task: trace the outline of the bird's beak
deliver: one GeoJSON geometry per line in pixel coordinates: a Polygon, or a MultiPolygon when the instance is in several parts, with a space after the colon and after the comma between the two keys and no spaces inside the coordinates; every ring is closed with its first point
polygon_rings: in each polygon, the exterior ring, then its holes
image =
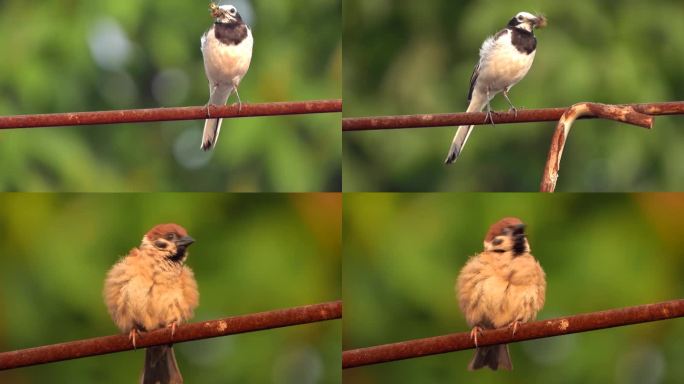
{"type": "Polygon", "coordinates": [[[222,9],[212,2],[209,6],[209,9],[211,13],[212,17],[216,18],[220,17],[223,13],[222,9]]]}
{"type": "Polygon", "coordinates": [[[543,28],[547,26],[547,20],[545,16],[540,14],[538,15],[536,15],[536,17],[533,21],[533,23],[534,27],[539,28],[543,28]]]}
{"type": "Polygon", "coordinates": [[[195,241],[192,237],[188,236],[184,236],[176,241],[176,244],[182,246],[187,246],[191,245],[195,241]]]}
{"type": "Polygon", "coordinates": [[[513,235],[524,235],[525,225],[526,224],[518,224],[513,227],[513,235]]]}

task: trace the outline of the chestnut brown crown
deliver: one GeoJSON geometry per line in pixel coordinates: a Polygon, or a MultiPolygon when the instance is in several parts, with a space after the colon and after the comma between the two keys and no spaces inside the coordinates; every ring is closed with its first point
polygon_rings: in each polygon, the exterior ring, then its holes
{"type": "Polygon", "coordinates": [[[156,226],[146,233],[142,241],[141,248],[153,248],[157,250],[153,253],[154,256],[180,263],[184,262],[187,256],[187,249],[195,240],[187,234],[187,231],[179,225],[174,223],[162,224],[156,226]]]}
{"type": "Polygon", "coordinates": [[[525,224],[519,219],[515,217],[506,217],[491,226],[484,240],[484,247],[485,251],[491,251],[501,253],[511,252],[514,257],[530,252],[530,247],[525,232],[525,224]]]}
{"type": "Polygon", "coordinates": [[[184,228],[177,224],[173,223],[168,223],[166,224],[161,224],[157,225],[148,231],[145,236],[151,241],[158,240],[156,239],[162,238],[169,234],[174,234],[179,238],[187,236],[187,232],[184,228]]]}
{"type": "Polygon", "coordinates": [[[504,229],[519,226],[524,224],[519,218],[515,217],[506,217],[491,225],[484,240],[486,242],[490,242],[496,237],[504,234],[504,229]]]}

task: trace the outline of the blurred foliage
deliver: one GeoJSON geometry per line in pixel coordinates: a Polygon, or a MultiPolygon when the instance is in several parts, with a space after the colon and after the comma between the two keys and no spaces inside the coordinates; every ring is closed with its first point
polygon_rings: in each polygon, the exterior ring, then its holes
{"type": "MultiPolygon", "coordinates": [[[[482,41],[505,26],[512,16],[522,10],[545,13],[549,20],[549,27],[536,32],[539,43],[534,65],[526,77],[510,93],[511,101],[521,109],[568,106],[581,101],[624,103],[684,100],[684,7],[681,0],[566,1],[534,0],[435,1],[423,2],[392,0],[345,0],[343,7],[344,75],[343,91],[345,99],[344,117],[357,116],[455,112],[466,110],[469,81],[482,41]]],[[[447,167],[442,164],[456,127],[347,133],[343,135],[343,178],[345,191],[430,191],[453,190],[476,191],[536,191],[555,124],[549,122],[477,127],[456,165],[447,167]]],[[[648,131],[610,121],[581,121],[573,131],[565,150],[558,189],[564,191],[684,190],[684,135],[681,116],[657,118],[654,131],[648,131]]],[[[494,110],[508,110],[508,105],[500,94],[491,103],[494,110]]]]}
{"type": "MultiPolygon", "coordinates": [[[[0,190],[19,191],[313,191],[341,190],[341,139],[339,113],[277,117],[225,119],[218,147],[206,154],[199,149],[203,121],[191,121],[12,130],[0,133],[0,162],[4,167],[0,190]]],[[[49,0],[34,4],[19,0],[0,1],[0,110],[2,115],[204,105],[209,97],[200,48],[200,37],[211,24],[207,1],[119,1],[49,0]]],[[[251,66],[240,87],[241,100],[248,103],[341,98],[341,4],[339,0],[312,0],[283,2],[235,0],[235,4],[252,29],[255,43],[251,66]]]]}
{"type": "MultiPolygon", "coordinates": [[[[343,196],[343,298],[344,302],[343,349],[349,349],[469,330],[458,308],[454,291],[456,276],[468,257],[481,251],[484,235],[490,225],[505,216],[518,216],[526,223],[532,252],[546,271],[548,287],[545,306],[537,318],[542,319],[684,298],[684,238],[680,220],[684,212],[684,197],[680,194],[642,194],[624,195],[602,194],[352,194],[343,196]]],[[[380,383],[684,383],[683,319],[635,325],[519,343],[510,345],[514,368],[513,372],[467,371],[466,366],[474,353],[470,350],[352,369],[343,372],[343,381],[359,384],[380,383]]]]}
{"type": "MultiPolygon", "coordinates": [[[[340,194],[170,194],[62,194],[4,194],[0,206],[0,332],[0,352],[118,333],[105,308],[101,292],[106,272],[120,257],[139,244],[144,233],[156,224],[173,221],[183,225],[197,241],[190,249],[188,264],[195,272],[200,292],[200,301],[193,322],[340,299],[341,199],[340,194]]],[[[182,373],[188,383],[340,383],[340,355],[341,321],[318,323],[178,344],[174,347],[182,373]]],[[[144,358],[144,351],[139,350],[61,362],[0,372],[0,383],[132,383],[138,380],[144,358]]]]}

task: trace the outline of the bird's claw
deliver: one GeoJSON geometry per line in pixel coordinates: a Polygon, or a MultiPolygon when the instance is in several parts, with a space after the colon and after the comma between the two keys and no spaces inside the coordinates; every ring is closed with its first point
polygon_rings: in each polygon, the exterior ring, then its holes
{"type": "Polygon", "coordinates": [[[470,333],[470,336],[473,341],[474,341],[475,347],[478,347],[478,334],[481,335],[482,333],[482,328],[481,328],[477,326],[473,327],[470,333]]]}
{"type": "Polygon", "coordinates": [[[511,106],[508,112],[512,112],[514,113],[514,117],[517,118],[518,113],[518,109],[512,106],[511,106]]]}
{"type": "Polygon", "coordinates": [[[171,323],[167,326],[167,327],[171,329],[171,339],[173,339],[177,327],[177,323],[175,321],[171,323]]]}
{"type": "Polygon", "coordinates": [[[240,114],[242,105],[241,98],[240,98],[237,86],[234,86],[234,88],[235,94],[237,98],[238,110],[238,114],[240,114]]]}
{"type": "Polygon", "coordinates": [[[136,339],[139,334],[138,330],[134,328],[132,328],[129,332],[129,339],[131,342],[134,348],[135,350],[136,348],[136,339]]]}
{"type": "Polygon", "coordinates": [[[486,114],[484,122],[485,124],[489,121],[494,128],[495,126],[495,124],[493,120],[493,114],[491,111],[487,111],[486,114]]]}
{"type": "Polygon", "coordinates": [[[515,336],[516,333],[519,325],[520,324],[522,323],[518,320],[516,320],[508,326],[511,328],[512,328],[512,336],[515,336]]]}

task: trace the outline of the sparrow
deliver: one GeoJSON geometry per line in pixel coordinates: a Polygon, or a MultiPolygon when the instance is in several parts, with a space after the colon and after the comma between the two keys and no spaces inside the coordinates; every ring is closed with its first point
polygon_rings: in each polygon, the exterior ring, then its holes
{"type": "MultiPolygon", "coordinates": [[[[127,333],[134,347],[138,333],[167,327],[171,328],[172,336],[175,331],[176,326],[189,320],[198,304],[199,296],[197,286],[192,270],[184,264],[188,254],[187,249],[194,241],[181,226],[171,223],[157,225],[145,234],[139,247],[133,249],[110,269],[105,280],[103,295],[110,316],[122,332],[127,333]]],[[[141,383],[182,383],[183,379],[178,368],[171,345],[147,347],[144,368],[141,377],[141,383]]]]}
{"type": "Polygon", "coordinates": [[[484,251],[470,258],[460,272],[457,281],[456,288],[459,305],[469,326],[472,327],[471,336],[475,342],[476,352],[468,367],[471,371],[487,366],[493,370],[501,369],[512,370],[512,365],[507,344],[477,347],[477,338],[483,329],[492,329],[510,326],[514,335],[519,324],[533,320],[544,305],[546,287],[545,274],[539,263],[530,252],[530,247],[525,234],[525,226],[519,218],[509,217],[502,219],[490,227],[484,240],[484,251]]]}
{"type": "MultiPolygon", "coordinates": [[[[203,56],[205,70],[209,85],[210,98],[207,105],[224,105],[233,91],[234,91],[238,99],[238,105],[242,106],[238,92],[238,86],[248,70],[251,62],[253,43],[252,33],[249,27],[245,24],[236,8],[232,5],[224,5],[218,6],[211,2],[210,7],[211,14],[214,19],[214,24],[201,36],[201,49],[203,56]]],[[[206,151],[214,147],[218,139],[223,118],[213,118],[205,121],[201,145],[201,149],[206,151]]]]}
{"type": "MultiPolygon", "coordinates": [[[[468,97],[469,105],[466,112],[480,112],[486,105],[488,114],[484,122],[488,120],[492,122],[490,102],[497,93],[502,92],[512,111],[517,112],[508,95],[509,90],[523,78],[529,70],[535,57],[537,41],[533,32],[534,28],[542,28],[546,26],[546,18],[542,15],[536,15],[526,12],[520,12],[509,21],[507,26],[493,36],[488,37],[481,46],[479,60],[475,67],[470,80],[470,87],[468,97]]],[[[455,162],[473,129],[473,125],[468,126],[459,126],[445,161],[446,165],[455,162]]]]}

